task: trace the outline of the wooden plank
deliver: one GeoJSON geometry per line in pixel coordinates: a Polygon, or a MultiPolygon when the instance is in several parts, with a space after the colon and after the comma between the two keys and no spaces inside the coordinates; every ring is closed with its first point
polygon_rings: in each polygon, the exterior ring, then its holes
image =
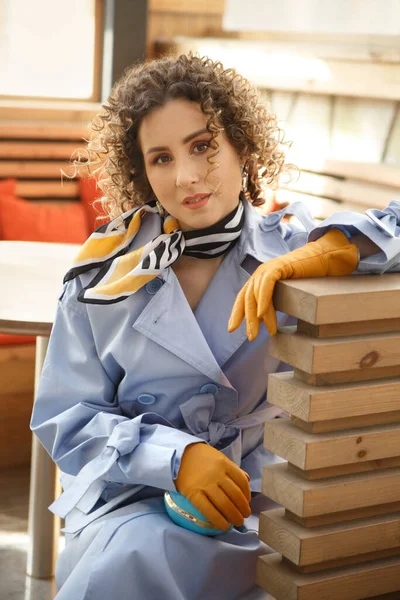
{"type": "MultiPolygon", "coordinates": [[[[399,169],[391,165],[396,164],[395,161],[390,161],[386,164],[378,163],[362,162],[350,160],[343,160],[330,158],[328,159],[323,156],[319,156],[315,154],[302,155],[295,159],[297,166],[304,171],[308,171],[316,173],[321,173],[373,183],[396,188],[400,188],[400,173],[399,169]]],[[[398,119],[399,123],[399,132],[400,130],[400,119],[398,119]]]]}
{"type": "Polygon", "coordinates": [[[352,383],[335,385],[328,388],[317,388],[295,378],[293,372],[269,374],[268,381],[268,387],[267,400],[272,404],[279,407],[305,421],[312,422],[317,422],[391,412],[400,410],[400,378],[381,380],[368,383],[352,383]]]}
{"type": "Polygon", "coordinates": [[[278,600],[338,600],[358,600],[365,598],[367,594],[391,593],[400,589],[400,557],[393,557],[338,569],[333,569],[320,573],[302,574],[291,568],[281,560],[281,554],[273,553],[258,558],[256,583],[274,596],[278,600]]]}
{"type": "Polygon", "coordinates": [[[359,213],[363,213],[372,206],[365,204],[365,205],[339,201],[339,200],[330,199],[303,193],[287,188],[283,183],[275,194],[278,204],[298,202],[302,202],[306,204],[312,216],[316,220],[322,220],[327,218],[337,211],[342,211],[344,210],[359,213]]]}
{"type": "Polygon", "coordinates": [[[281,559],[288,564],[291,568],[295,569],[301,573],[311,573],[324,571],[338,568],[339,567],[344,567],[350,565],[359,564],[389,557],[400,556],[400,546],[396,547],[374,552],[363,553],[358,555],[345,558],[332,560],[311,565],[301,566],[296,565],[284,557],[281,559]]]}
{"type": "Polygon", "coordinates": [[[400,365],[400,332],[390,332],[349,337],[322,339],[314,338],[297,331],[295,327],[282,327],[275,336],[271,339],[269,351],[271,356],[289,364],[305,372],[315,374],[331,372],[330,373],[359,369],[361,370],[395,366],[400,365]]]}
{"type": "Polygon", "coordinates": [[[224,12],[224,6],[225,0],[192,0],[188,3],[187,0],[149,0],[148,11],[172,13],[186,13],[190,14],[195,13],[203,14],[206,13],[217,14],[222,16],[224,12]]]}
{"type": "Polygon", "coordinates": [[[5,121],[17,121],[21,120],[28,121],[33,121],[70,122],[81,123],[85,125],[99,113],[103,110],[101,103],[81,101],[38,100],[0,99],[0,120],[5,121]]]}
{"type": "Polygon", "coordinates": [[[81,123],[72,122],[62,123],[57,123],[46,121],[25,121],[17,120],[13,121],[7,120],[0,120],[0,139],[21,139],[30,140],[34,139],[47,140],[68,140],[72,139],[81,141],[83,138],[88,136],[88,126],[81,123]]]}
{"type": "Polygon", "coordinates": [[[310,517],[301,517],[286,508],[285,515],[290,519],[298,523],[304,527],[309,528],[318,527],[335,523],[341,523],[347,521],[354,521],[384,514],[397,513],[400,511],[400,501],[367,507],[343,511],[310,517]]]}
{"type": "Polygon", "coordinates": [[[322,433],[309,433],[297,427],[289,418],[266,420],[264,426],[264,447],[303,470],[316,469],[363,462],[398,456],[400,452],[400,423],[382,424],[370,427],[322,433]]]}
{"type": "Polygon", "coordinates": [[[303,171],[299,178],[288,184],[283,187],[303,193],[334,199],[345,203],[349,203],[383,209],[400,193],[398,188],[385,187],[368,182],[364,183],[356,181],[344,180],[333,176],[311,173],[303,171]]]}
{"type": "Polygon", "coordinates": [[[360,161],[377,163],[382,160],[386,140],[396,108],[396,104],[388,99],[380,101],[368,99],[368,95],[362,98],[350,98],[345,95],[335,99],[332,123],[331,150],[330,156],[343,160],[351,160],[355,157],[360,161]]]}
{"type": "Polygon", "coordinates": [[[294,51],[289,69],[286,61],[281,69],[277,69],[277,53],[259,45],[256,47],[234,41],[209,38],[197,38],[176,37],[173,41],[173,47],[176,53],[186,53],[191,50],[210,57],[214,60],[221,60],[225,66],[233,67],[260,88],[284,91],[294,91],[317,94],[347,96],[363,98],[385,98],[389,100],[396,100],[400,98],[400,65],[393,63],[368,62],[359,60],[344,60],[329,58],[316,62],[315,57],[303,56],[294,51]],[[254,68],[256,63],[264,65],[262,69],[254,68]]]}
{"type": "Polygon", "coordinates": [[[4,178],[33,179],[37,178],[42,179],[50,178],[60,180],[62,170],[69,175],[72,174],[72,168],[67,161],[51,161],[47,162],[43,161],[0,161],[0,178],[4,178]]]}
{"type": "Polygon", "coordinates": [[[349,323],[341,323],[325,325],[314,325],[298,319],[297,328],[298,331],[317,338],[339,337],[372,333],[400,331],[400,319],[379,319],[381,320],[369,321],[367,322],[361,321],[349,323]]]}
{"type": "Polygon", "coordinates": [[[400,318],[400,274],[394,273],[381,275],[363,275],[343,277],[319,278],[279,281],[276,286],[273,300],[276,309],[313,324],[328,324],[378,320],[384,315],[387,319],[400,318]]]}
{"type": "Polygon", "coordinates": [[[37,182],[33,181],[18,181],[16,188],[18,196],[29,198],[53,198],[57,197],[62,198],[71,198],[79,196],[79,183],[75,181],[64,180],[62,182],[42,181],[37,182]]]}
{"type": "Polygon", "coordinates": [[[386,413],[380,413],[354,417],[335,419],[328,421],[307,422],[292,415],[291,420],[293,424],[309,433],[320,433],[337,431],[355,428],[368,427],[375,425],[387,423],[400,423],[400,411],[393,411],[386,413]]]}
{"type": "Polygon", "coordinates": [[[309,480],[315,480],[322,479],[355,473],[375,471],[381,469],[385,469],[393,467],[400,467],[400,456],[393,457],[362,462],[355,464],[350,464],[316,469],[304,470],[289,463],[288,462],[288,467],[299,475],[309,480]]]}
{"type": "Polygon", "coordinates": [[[69,160],[72,154],[80,144],[76,142],[22,142],[17,141],[13,142],[6,141],[0,141],[0,158],[11,159],[15,159],[19,158],[26,159],[64,159],[69,160]]]}
{"type": "Polygon", "coordinates": [[[300,517],[308,517],[357,509],[369,506],[400,501],[400,468],[387,469],[375,472],[373,479],[369,473],[361,473],[314,481],[309,481],[301,477],[289,469],[286,463],[281,463],[266,466],[263,470],[262,493],[300,517]]]}
{"type": "Polygon", "coordinates": [[[390,367],[386,367],[370,369],[360,369],[330,373],[312,374],[303,371],[299,369],[294,369],[294,374],[296,378],[312,386],[320,386],[340,384],[345,384],[353,382],[358,382],[391,378],[398,378],[400,375],[400,365],[390,367]]]}
{"type": "MultiPolygon", "coordinates": [[[[309,155],[316,154],[320,156],[326,156],[330,154],[331,117],[333,100],[332,96],[324,95],[318,95],[299,93],[296,97],[288,122],[284,127],[286,138],[293,142],[288,153],[287,161],[297,165],[298,158],[305,154],[309,155]]],[[[303,180],[303,173],[301,173],[300,178],[297,182],[303,180]]]]}
{"type": "Polygon", "coordinates": [[[308,529],[285,517],[285,509],[274,509],[262,512],[260,516],[259,535],[260,539],[293,563],[300,566],[310,565],[314,566],[318,563],[324,563],[335,560],[388,549],[398,548],[400,535],[400,513],[373,517],[355,522],[348,522],[328,525],[312,529],[308,529]]]}

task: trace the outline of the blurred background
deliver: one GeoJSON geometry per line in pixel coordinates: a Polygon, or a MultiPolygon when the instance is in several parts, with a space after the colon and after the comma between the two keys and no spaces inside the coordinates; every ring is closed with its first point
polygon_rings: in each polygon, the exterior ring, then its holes
{"type": "MultiPolygon", "coordinates": [[[[68,171],[68,160],[87,134],[87,125],[106,101],[111,88],[126,67],[139,60],[191,51],[222,61],[226,68],[234,67],[255,84],[292,144],[286,158],[300,168],[302,174],[291,182],[283,181],[278,191],[265,190],[267,202],[262,211],[271,212],[298,200],[305,201],[316,219],[324,219],[336,210],[363,211],[371,207],[383,208],[392,199],[400,196],[400,0],[208,0],[0,0],[0,240],[82,243],[99,223],[91,203],[100,195],[94,180],[61,179],[60,170],[68,171]]],[[[31,444],[29,422],[33,399],[35,338],[0,334],[0,598],[43,600],[55,597],[54,583],[25,579],[27,514],[31,444]]]]}

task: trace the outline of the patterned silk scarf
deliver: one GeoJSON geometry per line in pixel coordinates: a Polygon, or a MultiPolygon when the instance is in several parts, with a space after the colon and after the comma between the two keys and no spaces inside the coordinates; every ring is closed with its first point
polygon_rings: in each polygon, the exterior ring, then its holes
{"type": "Polygon", "coordinates": [[[140,207],[136,207],[97,229],[82,246],[73,266],[64,277],[64,283],[94,268],[100,268],[93,280],[78,294],[78,300],[85,303],[100,304],[110,304],[124,300],[160,274],[183,254],[197,258],[215,258],[229,251],[239,239],[244,224],[244,213],[243,198],[240,197],[239,204],[231,213],[215,224],[205,229],[182,232],[176,219],[168,214],[162,218],[163,233],[140,248],[129,251],[129,246],[139,230],[146,213],[158,213],[155,201],[140,207]]]}

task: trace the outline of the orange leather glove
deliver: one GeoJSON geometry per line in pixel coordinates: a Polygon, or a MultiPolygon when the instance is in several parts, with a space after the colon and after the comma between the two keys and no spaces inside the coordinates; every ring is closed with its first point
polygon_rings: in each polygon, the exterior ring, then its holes
{"type": "Polygon", "coordinates": [[[249,504],[251,497],[249,482],[249,476],[232,461],[221,452],[206,443],[195,443],[187,446],[183,454],[178,475],[175,481],[176,488],[183,495],[218,529],[227,530],[231,523],[236,526],[243,526],[244,518],[252,514],[249,504]]]}
{"type": "Polygon", "coordinates": [[[234,304],[228,325],[228,331],[232,332],[238,328],[245,317],[248,340],[252,341],[258,336],[261,319],[272,336],[277,333],[277,323],[276,314],[272,300],[275,284],[279,280],[313,277],[340,276],[351,274],[358,267],[358,249],[356,245],[350,243],[344,233],[337,229],[332,229],[320,238],[282,256],[271,260],[259,266],[239,293],[234,304]]]}

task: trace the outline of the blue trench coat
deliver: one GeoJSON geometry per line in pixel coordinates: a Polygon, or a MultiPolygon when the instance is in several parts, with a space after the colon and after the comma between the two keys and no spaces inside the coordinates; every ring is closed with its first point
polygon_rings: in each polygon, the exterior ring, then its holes
{"type": "MultiPolygon", "coordinates": [[[[258,512],[268,500],[260,496],[262,466],[279,459],[263,448],[263,421],[282,412],[265,401],[268,374],[291,368],[268,356],[269,334],[263,326],[255,342],[247,342],[244,322],[235,333],[227,333],[227,324],[236,295],[259,264],[310,242],[337,225],[350,234],[363,233],[379,246],[382,252],[359,262],[358,272],[400,271],[400,201],[393,201],[385,211],[370,211],[366,214],[337,213],[316,227],[306,207],[301,202],[268,216],[259,216],[247,202],[245,208],[245,224],[240,240],[224,259],[194,313],[190,308],[172,268],[123,301],[109,305],[82,304],[76,300],[78,292],[95,276],[93,270],[63,285],[30,426],[61,470],[64,492],[50,509],[65,519],[66,546],[58,559],[56,576],[58,588],[57,600],[207,600],[260,599],[266,594],[254,584],[256,559],[270,550],[257,538],[258,512]],[[194,441],[206,441],[222,451],[251,475],[253,514],[244,525],[211,539],[177,527],[168,517],[163,506],[163,490],[176,490],[174,483],[185,447],[194,441]],[[297,225],[280,221],[286,212],[297,215],[297,225]]],[[[137,248],[160,233],[159,215],[149,215],[131,246],[137,248]]],[[[279,324],[290,323],[289,316],[278,314],[279,324]]]]}

